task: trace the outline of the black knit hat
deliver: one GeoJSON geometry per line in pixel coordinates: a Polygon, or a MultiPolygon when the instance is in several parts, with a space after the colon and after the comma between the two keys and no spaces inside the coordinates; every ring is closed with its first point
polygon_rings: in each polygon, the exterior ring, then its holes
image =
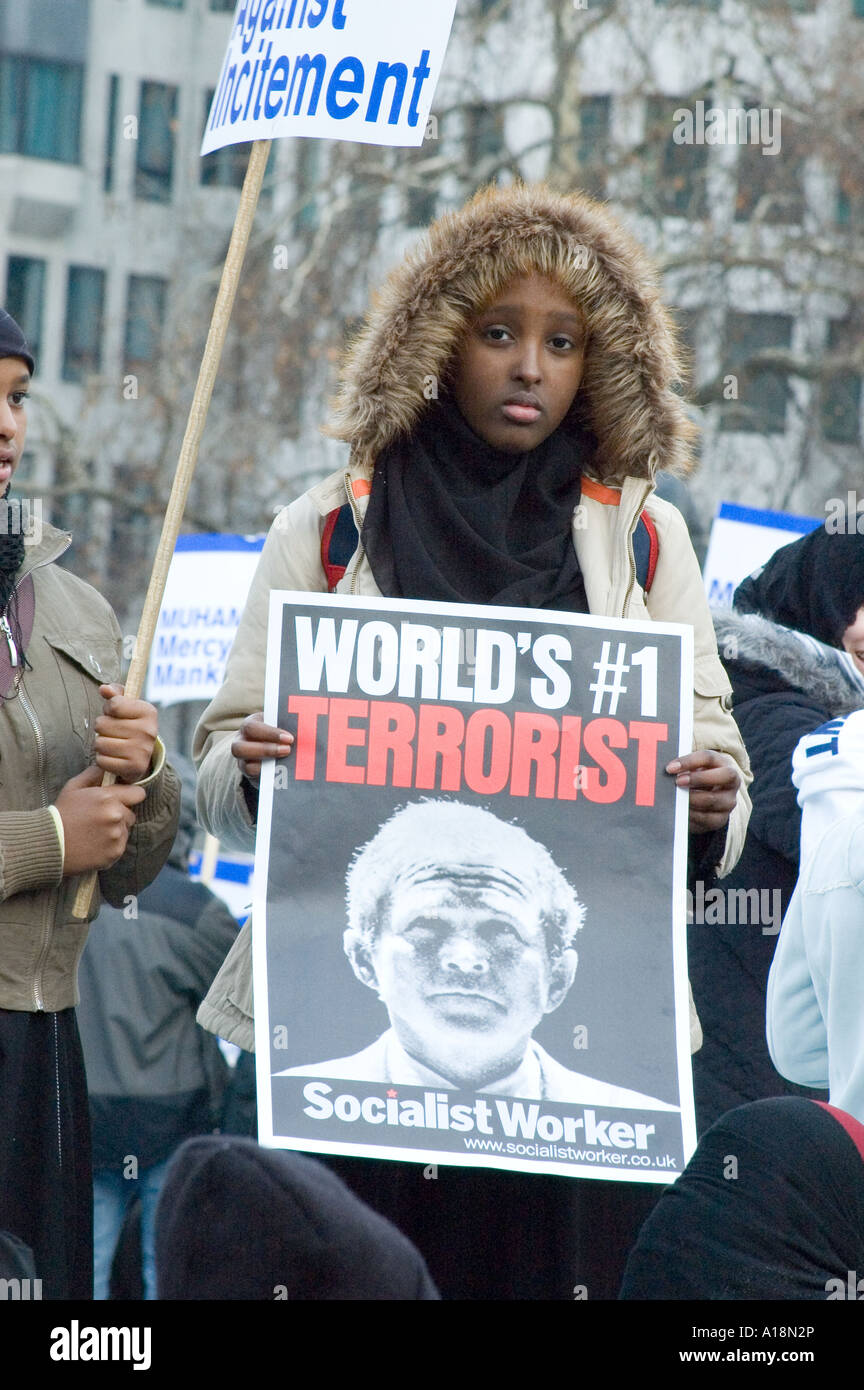
{"type": "Polygon", "coordinates": [[[32,376],[35,369],[35,363],[21,328],[8,312],[4,309],[0,309],[0,358],[11,357],[17,357],[23,359],[26,363],[32,376]]]}
{"type": "Polygon", "coordinates": [[[173,1156],[161,1191],[156,1217],[156,1257],[159,1298],[165,1300],[413,1301],[436,1300],[440,1297],[415,1246],[391,1224],[356,1198],[333,1172],[305,1154],[266,1150],[248,1138],[206,1135],[186,1141],[173,1156]]]}
{"type": "Polygon", "coordinates": [[[828,645],[841,647],[844,630],[854,623],[858,609],[864,605],[864,534],[858,530],[859,515],[851,513],[844,517],[842,529],[830,533],[824,524],[797,540],[780,548],[762,568],[743,581],[735,591],[733,603],[737,612],[758,614],[772,621],[805,633],[828,645]]]}

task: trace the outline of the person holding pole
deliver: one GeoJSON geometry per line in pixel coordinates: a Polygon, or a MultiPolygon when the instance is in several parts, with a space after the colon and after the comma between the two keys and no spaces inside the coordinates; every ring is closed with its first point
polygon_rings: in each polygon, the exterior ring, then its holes
{"type": "MultiPolygon", "coordinates": [[[[747,756],[729,709],[731,689],[719,660],[698,564],[679,511],[653,496],[656,471],[689,472],[694,429],[674,388],[680,365],[673,331],[646,255],[603,206],[579,192],[564,196],[542,185],[482,189],[460,212],[446,214],[391,274],[347,355],[331,433],[352,446],[348,464],[285,510],[267,540],[220,691],[198,724],[194,749],[199,766],[199,815],[209,830],[231,847],[252,848],[261,760],[291,755],[292,733],[264,724],[263,702],[268,596],[273,588],[534,607],[693,625],[695,638],[695,749],[665,768],[690,795],[691,874],[705,879],[728,872],[741,852],[749,812],[747,756]],[[634,548],[637,530],[648,532],[649,564],[640,570],[634,548]],[[347,522],[350,539],[342,556],[334,544],[347,522]]],[[[446,1297],[562,1297],[579,1279],[574,1260],[562,1265],[567,1241],[560,1197],[568,1179],[531,1179],[532,1230],[522,1231],[506,1195],[520,1185],[516,1174],[455,1171],[395,1208],[387,1193],[399,1187],[395,1164],[354,1164],[354,1171],[388,1170],[372,1180],[387,1211],[423,1248],[446,1297]],[[447,1186],[455,1191],[451,1207],[435,1191],[447,1186]],[[545,1183],[549,1210],[538,1211],[545,1183]]],[[[205,1026],[248,1049],[254,1047],[249,932],[243,930],[198,1015],[205,1026]]],[[[594,1203],[582,1233],[586,1242],[615,1244],[594,1203]]],[[[614,1296],[618,1287],[602,1292],[602,1267],[588,1297],[614,1296]]],[[[625,1206],[619,1185],[596,1201],[625,1206]]],[[[698,1020],[692,1019],[692,1045],[699,1046],[698,1020]]]]}
{"type": "Polygon", "coordinates": [[[100,897],[126,909],[162,867],[173,842],[179,810],[179,781],[165,760],[153,705],[126,696],[120,682],[122,637],[111,607],[95,590],[55,563],[70,544],[70,537],[48,525],[24,526],[28,504],[8,499],[26,436],[26,400],[35,363],[19,326],[5,310],[0,310],[0,671],[0,1226],[30,1245],[46,1299],[89,1298],[92,1290],[92,1198],[87,1090],[75,1018],[78,962],[87,936],[87,920],[77,920],[73,907],[81,875],[96,872],[99,888],[90,904],[89,919],[98,912],[100,897]],[[112,785],[101,785],[106,772],[116,779],[112,785]]]}

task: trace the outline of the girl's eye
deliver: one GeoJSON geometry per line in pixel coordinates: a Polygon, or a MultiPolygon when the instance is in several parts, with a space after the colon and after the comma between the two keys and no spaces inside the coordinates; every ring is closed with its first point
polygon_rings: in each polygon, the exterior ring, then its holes
{"type": "Polygon", "coordinates": [[[502,326],[496,326],[494,325],[487,328],[484,335],[493,342],[504,342],[510,335],[509,330],[502,326]]]}
{"type": "Polygon", "coordinates": [[[21,407],[29,397],[29,392],[25,391],[18,391],[11,393],[10,398],[12,404],[16,407],[21,407]]]}
{"type": "Polygon", "coordinates": [[[552,345],[558,349],[572,349],[576,346],[572,339],[565,335],[561,334],[554,336],[551,340],[552,345]]]}

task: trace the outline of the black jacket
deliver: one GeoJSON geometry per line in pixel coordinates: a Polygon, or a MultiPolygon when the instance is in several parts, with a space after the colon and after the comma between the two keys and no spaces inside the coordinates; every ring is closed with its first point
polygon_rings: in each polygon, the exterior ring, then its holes
{"type": "Polygon", "coordinates": [[[121,1169],[127,1156],[134,1155],[141,1169],[161,1161],[185,1138],[213,1129],[227,1069],[216,1039],[202,1030],[195,1021],[196,1010],[236,936],[237,926],[227,907],[205,886],[192,882],[185,873],[169,863],[137,901],[138,916],[125,916],[123,910],[104,907],[93,924],[80,969],[81,1002],[77,1015],[85,1057],[93,1132],[93,1166],[121,1169]]]}
{"type": "Polygon", "coordinates": [[[768,975],[781,921],[798,876],[801,815],[791,777],[791,757],[799,739],[829,719],[864,704],[864,688],[857,688],[840,653],[802,640],[789,629],[756,615],[733,612],[714,615],[719,651],[732,681],[734,712],[755,773],[751,793],[753,808],[744,850],[736,867],[718,884],[723,896],[703,901],[694,893],[694,920],[688,929],[690,979],[704,1034],[703,1049],[692,1058],[699,1133],[734,1106],[766,1097],[790,1094],[827,1098],[824,1093],[805,1091],[782,1079],[771,1064],[765,1037],[765,1000],[768,975]],[[754,890],[747,901],[733,890],[754,890]]]}

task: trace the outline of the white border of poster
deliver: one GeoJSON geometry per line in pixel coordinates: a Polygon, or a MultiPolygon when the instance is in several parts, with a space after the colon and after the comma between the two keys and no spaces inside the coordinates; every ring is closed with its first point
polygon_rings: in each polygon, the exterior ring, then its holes
{"type": "MultiPolygon", "coordinates": [[[[302,621],[317,643],[325,620],[331,620],[331,633],[341,633],[341,624],[391,626],[396,632],[424,623],[437,625],[442,634],[460,628],[462,640],[469,628],[478,633],[485,628],[501,645],[512,628],[517,665],[523,659],[511,704],[514,710],[534,710],[525,692],[540,690],[539,671],[548,676],[554,663],[539,667],[535,643],[564,641],[564,648],[553,648],[561,659],[560,672],[572,653],[572,671],[590,682],[590,654],[610,663],[615,650],[619,664],[627,659],[617,644],[625,643],[630,656],[640,656],[647,636],[654,651],[655,692],[652,703],[648,673],[641,669],[617,716],[621,722],[636,715],[638,733],[628,726],[634,746],[617,761],[630,760],[627,797],[636,796],[640,812],[621,796],[620,807],[586,810],[579,850],[561,818],[561,780],[552,801],[540,801],[539,780],[530,782],[534,791],[522,793],[526,828],[536,844],[549,848],[554,863],[588,904],[586,922],[591,921],[593,942],[586,954],[593,961],[590,990],[584,986],[579,1008],[606,1019],[606,1032],[620,1052],[613,1068],[607,1054],[604,1066],[598,1066],[603,1050],[566,1054],[568,1063],[579,1063],[587,1072],[606,1072],[604,1081],[570,1070],[562,1064],[564,1046],[580,1047],[582,1042],[568,1040],[581,1031],[573,1025],[574,1013],[555,1024],[568,1043],[556,1042],[551,1063],[554,1077],[572,1077],[582,1099],[544,1088],[537,1099],[532,1092],[479,1087],[476,1092],[462,1090],[448,1082],[417,1080],[409,1084],[343,1072],[340,1077],[336,1064],[294,1065],[299,1055],[333,1056],[333,1026],[343,1027],[358,998],[375,993],[357,986],[361,977],[354,965],[354,979],[341,951],[345,919],[345,873],[348,862],[358,858],[360,843],[374,838],[383,810],[392,820],[412,797],[399,790],[406,782],[395,783],[396,760],[383,759],[395,784],[383,787],[384,777],[361,789],[345,785],[322,785],[321,726],[329,727],[334,705],[346,694],[361,692],[352,655],[350,676],[345,662],[338,683],[328,682],[328,664],[316,658],[318,690],[326,690],[327,715],[306,725],[306,743],[300,736],[288,764],[283,763],[278,795],[287,797],[274,815],[278,765],[271,759],[263,764],[259,799],[253,919],[253,949],[258,1095],[259,1140],[265,1145],[323,1154],[353,1155],[405,1161],[556,1174],[566,1176],[668,1184],[679,1175],[695,1148],[696,1136],[690,1063],[689,993],[686,954],[686,898],[688,798],[663,771],[666,761],[692,749],[693,631],[684,625],[629,621],[535,610],[384,599],[354,599],[349,596],[275,591],[271,594],[264,720],[273,726],[286,727],[289,700],[295,710],[306,700],[320,705],[321,697],[290,693],[316,688],[305,679],[297,634],[302,621]],[[305,1126],[274,1123],[274,1113],[285,1114],[284,1098],[304,1081],[303,1100],[311,1100],[305,1115],[328,1113],[344,1123],[345,1138],[320,1137],[309,1120],[304,1133],[289,1132],[305,1126]],[[275,1034],[287,1032],[281,1020],[288,1019],[287,1030],[307,1028],[303,1044],[293,1038],[294,1056],[288,1054],[289,1067],[281,1066],[275,1034]],[[607,832],[616,815],[625,832],[615,844],[616,861],[609,862],[607,832]],[[306,786],[298,791],[300,772],[287,769],[304,746],[306,786]],[[664,1083],[650,1089],[631,1084],[640,1068],[664,1083]],[[650,787],[650,799],[640,800],[643,737],[650,752],[645,757],[645,787],[650,787]],[[596,983],[604,970],[611,985],[608,995],[597,994],[596,983]],[[436,1138],[442,1130],[475,1131],[471,1140],[450,1134],[436,1138]],[[352,806],[360,789],[365,796],[363,817],[352,806]],[[664,720],[668,720],[665,749],[656,735],[664,720]],[[626,830],[640,824],[647,829],[648,840],[626,830]],[[477,1134],[495,1134],[498,1129],[502,1140],[478,1141],[477,1134]],[[340,958],[341,977],[335,964],[322,961],[322,954],[340,958]],[[360,1117],[365,1122],[366,1140],[356,1136],[365,1126],[350,1123],[360,1117]],[[567,856],[581,858],[575,875],[567,856]],[[594,880],[586,900],[583,887],[593,874],[594,880]],[[304,862],[302,880],[296,876],[295,865],[304,862]],[[333,879],[328,890],[317,886],[326,879],[333,879]],[[640,1033],[643,1017],[653,1022],[640,1033]],[[283,923],[294,913],[287,933],[283,923]],[[581,1087],[589,1088],[591,1098],[586,1099],[581,1087]],[[662,1046],[654,1046],[655,1037],[664,1039],[662,1046]],[[293,655],[284,659],[294,640],[293,655]],[[357,820],[365,827],[358,837],[357,820]],[[658,724],[649,725],[652,712],[658,724]],[[284,707],[280,718],[280,690],[284,707]],[[299,1015],[308,1015],[301,1027],[299,1015]],[[413,1130],[406,1138],[404,1125],[413,1130]]],[[[582,737],[582,721],[604,723],[603,737],[615,738],[605,726],[612,724],[617,704],[610,696],[607,721],[595,716],[603,714],[603,692],[595,695],[593,717],[589,689],[575,691],[568,677],[565,695],[555,708],[555,716],[569,714],[582,737]]],[[[515,825],[513,783],[507,796],[459,794],[459,799],[495,812],[508,825],[515,825]]],[[[414,792],[413,801],[440,803],[455,798],[435,788],[414,792]]],[[[600,769],[598,757],[592,788],[604,788],[610,784],[609,768],[600,769]]],[[[567,794],[564,809],[572,811],[576,798],[567,794]]],[[[608,678],[598,671],[597,688],[608,678]]],[[[372,998],[370,1007],[380,1011],[382,1006],[372,998]]],[[[550,1054],[541,1046],[538,1053],[548,1060],[550,1054]]],[[[417,774],[417,786],[430,788],[417,774]]],[[[504,657],[495,671],[499,682],[504,657]]],[[[588,801],[602,800],[598,790],[588,801]]],[[[495,703],[487,694],[480,702],[495,703]]],[[[383,676],[383,656],[377,671],[383,676]]],[[[543,1018],[539,1032],[550,1022],[543,1018]]],[[[578,989],[579,965],[574,979],[578,989]]],[[[625,668],[636,670],[638,661],[625,668]]],[[[400,678],[399,699],[404,695],[400,678]]]]}

